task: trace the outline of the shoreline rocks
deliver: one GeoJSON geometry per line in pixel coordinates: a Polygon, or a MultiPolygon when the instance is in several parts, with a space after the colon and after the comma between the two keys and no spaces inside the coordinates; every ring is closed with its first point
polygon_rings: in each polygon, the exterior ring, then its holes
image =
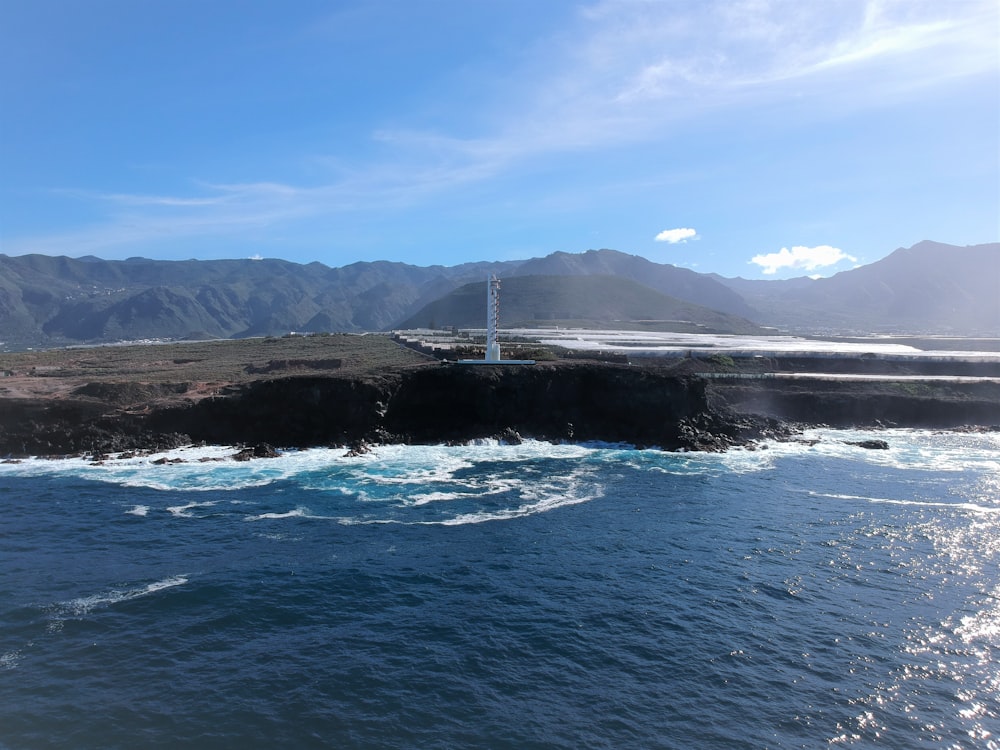
{"type": "MultiPolygon", "coordinates": [[[[372,444],[457,443],[490,438],[511,444],[530,438],[560,442],[618,442],[673,451],[721,451],[767,439],[786,439],[806,425],[861,426],[885,425],[979,429],[1000,422],[1000,388],[992,384],[960,389],[953,385],[935,394],[909,398],[883,383],[824,384],[809,392],[796,382],[783,389],[776,380],[736,386],[652,368],[603,363],[524,367],[443,365],[380,372],[362,376],[292,376],[228,386],[221,395],[195,400],[181,398],[123,405],[113,384],[85,391],[86,397],[0,399],[0,459],[15,460],[21,456],[90,455],[96,460],[124,451],[160,451],[196,443],[249,446],[233,456],[239,460],[277,455],[273,447],[346,446],[351,455],[363,455],[372,444]]],[[[135,383],[121,383],[134,392],[135,383]]]]}
{"type": "Polygon", "coordinates": [[[887,441],[880,439],[869,439],[871,440],[851,441],[844,441],[846,445],[854,446],[869,450],[888,450],[889,448],[887,441]]]}

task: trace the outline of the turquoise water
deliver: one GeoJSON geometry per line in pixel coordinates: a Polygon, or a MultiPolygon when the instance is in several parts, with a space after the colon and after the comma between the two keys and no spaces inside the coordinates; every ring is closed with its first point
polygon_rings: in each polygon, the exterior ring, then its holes
{"type": "Polygon", "coordinates": [[[91,465],[81,459],[0,464],[0,747],[673,748],[1000,747],[1000,435],[891,430],[877,433],[814,430],[802,441],[720,454],[674,454],[610,445],[525,444],[378,448],[366,457],[346,458],[343,450],[308,450],[242,464],[222,459],[234,450],[208,446],[172,452],[184,463],[153,466],[154,456],[91,465]],[[891,450],[869,451],[843,443],[868,437],[886,439],[891,450]]]}

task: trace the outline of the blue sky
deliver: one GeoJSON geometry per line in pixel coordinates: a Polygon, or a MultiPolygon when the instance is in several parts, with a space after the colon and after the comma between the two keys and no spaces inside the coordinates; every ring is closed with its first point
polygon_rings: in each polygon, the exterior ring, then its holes
{"type": "Polygon", "coordinates": [[[427,266],[611,248],[702,271],[757,279],[835,273],[925,239],[963,245],[1000,240],[1000,5],[994,0],[543,0],[267,0],[36,0],[0,3],[0,253],[173,259],[271,257],[336,266],[384,258],[427,266]]]}

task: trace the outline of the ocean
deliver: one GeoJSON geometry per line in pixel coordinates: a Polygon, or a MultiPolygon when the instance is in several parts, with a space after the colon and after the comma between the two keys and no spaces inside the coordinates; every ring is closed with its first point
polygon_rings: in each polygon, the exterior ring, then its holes
{"type": "Polygon", "coordinates": [[[334,449],[303,450],[244,463],[222,460],[233,448],[193,447],[164,454],[184,462],[153,465],[156,455],[89,464],[84,458],[0,463],[0,748],[962,748],[1000,748],[1000,433],[810,430],[799,440],[718,454],[668,453],[607,444],[481,443],[465,446],[382,446],[359,458],[334,449]],[[884,438],[889,450],[870,450],[845,443],[884,438]]]}

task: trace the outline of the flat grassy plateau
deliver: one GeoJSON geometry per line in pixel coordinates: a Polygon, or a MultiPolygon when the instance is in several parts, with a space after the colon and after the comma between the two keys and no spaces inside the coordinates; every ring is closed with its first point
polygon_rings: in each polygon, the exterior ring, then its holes
{"type": "Polygon", "coordinates": [[[372,376],[382,371],[425,365],[435,360],[404,347],[383,335],[318,334],[312,335],[212,341],[82,347],[0,354],[0,398],[19,398],[58,397],[88,383],[132,382],[154,384],[187,383],[207,396],[220,387],[278,377],[311,376],[357,377],[372,376]]]}

